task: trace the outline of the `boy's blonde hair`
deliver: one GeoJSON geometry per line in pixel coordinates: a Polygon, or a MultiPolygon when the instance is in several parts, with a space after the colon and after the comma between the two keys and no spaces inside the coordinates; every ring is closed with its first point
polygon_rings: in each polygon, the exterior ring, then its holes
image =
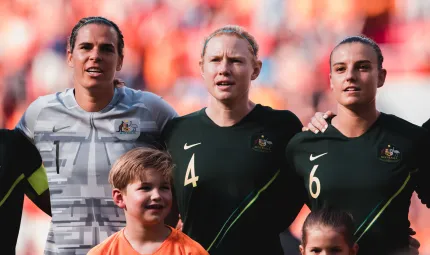
{"type": "Polygon", "coordinates": [[[162,174],[165,179],[171,184],[173,164],[171,156],[167,152],[155,149],[139,147],[131,150],[122,155],[114,164],[109,174],[109,182],[113,187],[124,191],[128,184],[132,183],[137,180],[143,181],[146,175],[147,170],[154,170],[162,174]]]}

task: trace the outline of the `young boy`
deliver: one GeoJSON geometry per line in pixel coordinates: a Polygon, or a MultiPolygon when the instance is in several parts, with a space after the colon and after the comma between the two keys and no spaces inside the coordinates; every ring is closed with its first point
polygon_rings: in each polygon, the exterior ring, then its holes
{"type": "Polygon", "coordinates": [[[355,228],[352,216],[348,213],[330,208],[324,208],[317,211],[313,211],[309,214],[304,223],[302,229],[302,245],[300,245],[300,250],[302,255],[316,254],[325,255],[356,255],[358,251],[358,246],[354,241],[354,230],[355,228]]]}
{"type": "Polygon", "coordinates": [[[90,250],[88,255],[118,255],[122,254],[133,255],[149,254],[156,255],[209,255],[202,246],[181,232],[164,224],[164,220],[171,208],[172,203],[171,180],[171,173],[173,165],[170,155],[163,151],[140,147],[129,151],[120,157],[113,166],[109,175],[109,182],[113,187],[112,194],[114,203],[125,211],[126,227],[121,230],[90,250]]]}

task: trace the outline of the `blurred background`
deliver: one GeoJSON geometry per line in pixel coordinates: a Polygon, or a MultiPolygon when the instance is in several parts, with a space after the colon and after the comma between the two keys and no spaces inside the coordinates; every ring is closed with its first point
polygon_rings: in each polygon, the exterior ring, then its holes
{"type": "MultiPolygon", "coordinates": [[[[105,16],[118,24],[125,37],[125,61],[120,76],[129,87],[154,92],[164,97],[182,115],[205,107],[208,96],[199,73],[198,62],[204,37],[216,28],[228,24],[237,24],[243,26],[255,36],[261,47],[260,58],[263,62],[263,68],[259,78],[253,84],[250,95],[254,101],[274,108],[292,110],[305,125],[316,111],[336,110],[329,88],[329,54],[334,45],[347,35],[365,34],[380,44],[385,58],[384,67],[389,71],[385,86],[379,90],[377,103],[380,110],[397,115],[419,125],[430,118],[430,0],[91,0],[0,0],[0,127],[13,128],[29,104],[39,96],[60,91],[72,86],[71,71],[66,64],[66,50],[67,40],[72,28],[80,18],[87,16],[105,16]]],[[[42,255],[50,219],[26,200],[17,254],[42,255]]],[[[430,213],[415,196],[411,204],[410,219],[421,243],[420,254],[430,255],[430,213]]],[[[292,228],[296,235],[308,210],[304,208],[292,228]]]]}

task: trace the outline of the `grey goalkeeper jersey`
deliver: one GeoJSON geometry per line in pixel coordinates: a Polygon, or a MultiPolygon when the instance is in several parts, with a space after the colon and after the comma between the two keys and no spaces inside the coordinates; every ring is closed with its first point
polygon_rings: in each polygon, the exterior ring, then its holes
{"type": "Polygon", "coordinates": [[[64,92],[40,97],[29,106],[17,127],[23,131],[33,141],[40,152],[47,172],[51,195],[52,215],[52,222],[45,249],[45,254],[86,254],[88,250],[105,239],[113,233],[125,226],[124,212],[113,203],[108,177],[111,166],[120,155],[135,147],[161,145],[159,137],[167,121],[178,115],[173,108],[157,95],[147,92],[139,91],[124,87],[115,89],[114,97],[106,108],[99,112],[85,112],[76,102],[73,89],[69,89],[64,92]]]}

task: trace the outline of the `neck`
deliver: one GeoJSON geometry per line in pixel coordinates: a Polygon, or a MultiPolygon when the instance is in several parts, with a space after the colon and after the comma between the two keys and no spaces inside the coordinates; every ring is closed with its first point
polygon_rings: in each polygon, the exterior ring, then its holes
{"type": "Polygon", "coordinates": [[[339,104],[338,103],[337,112],[338,112],[337,116],[332,119],[332,125],[337,128],[340,132],[346,136],[351,138],[360,136],[366,132],[370,127],[376,121],[380,114],[380,112],[376,110],[375,101],[374,101],[369,104],[364,106],[359,106],[348,108],[339,104]]]}
{"type": "Polygon", "coordinates": [[[114,86],[112,85],[108,90],[105,85],[100,87],[102,88],[97,88],[87,89],[80,86],[74,86],[75,90],[75,97],[76,101],[80,107],[84,110],[88,112],[96,112],[100,111],[106,107],[112,99],[114,95],[114,86]]]}
{"type": "Polygon", "coordinates": [[[125,237],[133,248],[137,251],[142,254],[151,254],[161,246],[164,241],[169,235],[171,231],[169,228],[164,225],[164,223],[154,225],[150,226],[146,226],[141,224],[127,224],[124,230],[125,237]]]}
{"type": "Polygon", "coordinates": [[[255,103],[254,103],[247,97],[243,100],[237,101],[230,104],[221,102],[212,97],[209,102],[208,106],[206,110],[206,113],[211,120],[219,126],[224,127],[231,126],[237,123],[241,120],[255,107],[255,103]]]}

